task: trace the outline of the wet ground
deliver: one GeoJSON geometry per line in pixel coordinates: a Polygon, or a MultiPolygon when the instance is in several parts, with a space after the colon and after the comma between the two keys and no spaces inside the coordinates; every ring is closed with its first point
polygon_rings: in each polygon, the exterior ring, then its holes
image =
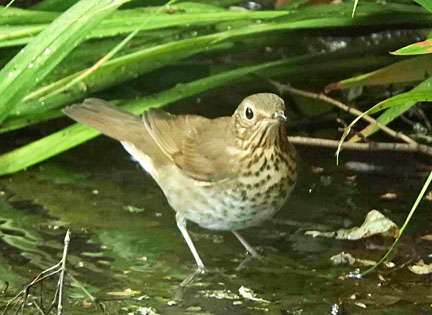
{"type": "MultiPolygon", "coordinates": [[[[63,240],[68,227],[72,232],[67,262],[67,271],[98,300],[108,314],[432,314],[432,274],[416,275],[407,268],[422,259],[427,263],[432,263],[432,241],[421,237],[432,233],[432,201],[424,199],[391,258],[394,267],[382,267],[364,279],[344,279],[340,277],[359,268],[365,271],[365,265],[333,266],[330,257],[343,251],[361,259],[378,260],[392,241],[378,236],[358,241],[344,241],[304,236],[306,230],[328,231],[360,225],[369,210],[377,209],[401,226],[425,180],[422,161],[413,156],[396,153],[366,154],[342,153],[342,166],[336,167],[332,150],[300,149],[301,162],[298,183],[288,203],[272,220],[259,227],[245,230],[242,234],[262,256],[261,260],[250,259],[233,234],[208,232],[190,223],[191,236],[208,270],[205,274],[197,275],[188,286],[181,288],[179,284],[195,270],[195,262],[176,226],[174,214],[157,185],[127,154],[118,143],[103,136],[46,162],[14,175],[0,178],[0,291],[0,307],[42,271],[56,264],[63,255],[63,240]],[[365,163],[359,171],[346,170],[347,163],[355,161],[365,163]]],[[[73,279],[66,277],[65,314],[102,314],[73,279]]],[[[47,306],[51,301],[57,280],[47,280],[42,287],[34,287],[27,302],[32,304],[32,297],[47,306]]],[[[25,309],[28,314],[38,314],[33,304],[25,309]]]]}

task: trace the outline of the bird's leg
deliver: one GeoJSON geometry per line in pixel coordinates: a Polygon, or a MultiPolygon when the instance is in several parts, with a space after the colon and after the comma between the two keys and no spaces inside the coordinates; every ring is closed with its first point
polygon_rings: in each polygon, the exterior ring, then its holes
{"type": "Polygon", "coordinates": [[[204,271],[205,267],[202,261],[199,256],[197,251],[187,231],[186,226],[186,218],[179,213],[177,211],[176,218],[177,225],[185,240],[189,248],[193,255],[197,265],[199,271],[204,271]]]}
{"type": "Polygon", "coordinates": [[[247,241],[236,231],[232,231],[232,232],[246,249],[249,253],[250,254],[255,258],[259,258],[260,257],[259,255],[247,241]]]}

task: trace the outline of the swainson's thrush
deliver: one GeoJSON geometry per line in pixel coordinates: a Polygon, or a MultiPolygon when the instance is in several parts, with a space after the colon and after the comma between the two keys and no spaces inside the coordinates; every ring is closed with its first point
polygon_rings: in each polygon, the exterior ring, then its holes
{"type": "Polygon", "coordinates": [[[186,221],[190,220],[207,229],[232,231],[239,240],[252,255],[257,255],[253,249],[240,235],[237,230],[257,225],[269,218],[285,204],[296,182],[296,150],[287,140],[283,100],[274,94],[262,93],[246,97],[240,104],[232,116],[209,119],[194,115],[173,115],[159,109],[149,109],[140,117],[124,111],[102,100],[96,99],[86,99],[84,103],[65,108],[64,113],[75,120],[98,130],[110,137],[119,140],[124,147],[156,181],[163,191],[170,205],[176,212],[177,224],[191,251],[199,268],[205,268],[186,229],[186,221]]]}

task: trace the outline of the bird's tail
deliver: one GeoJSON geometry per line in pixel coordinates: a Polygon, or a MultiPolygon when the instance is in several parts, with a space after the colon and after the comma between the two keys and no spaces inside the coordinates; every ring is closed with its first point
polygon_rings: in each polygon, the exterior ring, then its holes
{"type": "Polygon", "coordinates": [[[133,142],[138,138],[143,139],[148,132],[145,127],[141,117],[125,111],[114,106],[103,100],[94,98],[90,98],[85,100],[82,104],[78,104],[67,107],[63,109],[63,113],[78,122],[93,128],[108,136],[123,142],[124,141],[133,142]]]}

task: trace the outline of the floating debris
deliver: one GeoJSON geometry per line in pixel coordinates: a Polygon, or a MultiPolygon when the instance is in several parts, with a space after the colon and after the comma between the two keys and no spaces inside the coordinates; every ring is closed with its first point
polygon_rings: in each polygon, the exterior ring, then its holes
{"type": "Polygon", "coordinates": [[[391,237],[396,238],[399,234],[399,229],[397,225],[377,210],[371,210],[367,215],[364,222],[360,227],[356,227],[349,229],[340,229],[336,231],[330,232],[310,231],[306,231],[304,235],[309,235],[315,237],[319,236],[323,237],[340,239],[345,240],[357,240],[375,235],[381,235],[385,237],[391,237]]]}
{"type": "Polygon", "coordinates": [[[419,260],[415,265],[408,266],[408,269],[413,273],[421,275],[428,274],[432,273],[432,264],[425,264],[423,260],[419,260]]]}
{"type": "Polygon", "coordinates": [[[270,301],[265,300],[261,298],[258,298],[255,292],[251,289],[241,286],[239,289],[239,293],[243,298],[258,302],[265,303],[270,303],[270,301]]]}

